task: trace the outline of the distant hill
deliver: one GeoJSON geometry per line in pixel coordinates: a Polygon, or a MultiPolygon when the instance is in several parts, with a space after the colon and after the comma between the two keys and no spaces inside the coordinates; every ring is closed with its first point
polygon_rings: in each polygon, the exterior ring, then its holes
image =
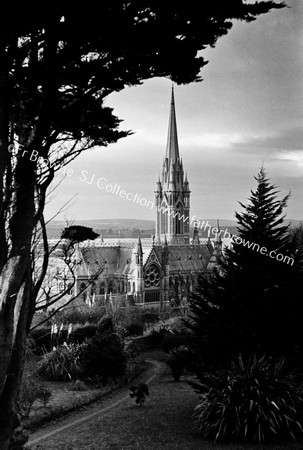
{"type": "MultiPolygon", "coordinates": [[[[92,219],[88,220],[84,219],[75,220],[74,224],[87,226],[93,228],[99,228],[110,227],[114,229],[130,228],[139,227],[144,228],[142,229],[150,228],[154,227],[154,220],[132,219],[119,218],[117,219],[92,219]]],[[[54,228],[58,229],[59,228],[66,227],[66,222],[64,221],[52,220],[49,225],[54,228]]]]}
{"type": "MultiPolygon", "coordinates": [[[[155,231],[155,220],[133,219],[95,219],[87,220],[75,220],[72,225],[81,225],[89,227],[104,237],[109,237],[132,238],[138,236],[139,230],[142,237],[150,237],[155,231]]],[[[47,232],[49,238],[59,238],[63,229],[67,226],[65,221],[53,220],[47,224],[47,232]]]]}
{"type": "MultiPolygon", "coordinates": [[[[93,228],[94,231],[106,238],[136,238],[140,232],[141,237],[145,238],[150,237],[155,233],[155,221],[153,220],[117,218],[119,219],[105,219],[77,220],[72,223],[75,225],[81,225],[93,228]]],[[[59,238],[63,229],[67,226],[65,221],[53,220],[47,224],[47,232],[49,238],[59,238]]],[[[225,229],[232,234],[237,234],[237,224],[235,220],[221,219],[219,221],[220,230],[225,229]]],[[[209,227],[204,226],[208,223],[212,227],[217,227],[217,219],[199,219],[200,223],[200,237],[206,237],[208,232],[209,227]]],[[[292,226],[298,226],[302,221],[288,219],[284,221],[287,224],[292,223],[292,226]]]]}

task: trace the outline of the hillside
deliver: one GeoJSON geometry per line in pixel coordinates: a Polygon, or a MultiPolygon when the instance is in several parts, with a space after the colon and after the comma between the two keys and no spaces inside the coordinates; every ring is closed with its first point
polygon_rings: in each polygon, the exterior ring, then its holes
{"type": "MultiPolygon", "coordinates": [[[[141,237],[148,238],[155,233],[155,221],[151,220],[117,218],[119,219],[107,219],[77,220],[72,224],[82,225],[92,228],[97,233],[101,235],[105,238],[136,238],[140,232],[141,237]]],[[[66,227],[66,222],[54,220],[47,224],[48,238],[59,238],[63,229],[66,227]]],[[[201,237],[207,237],[209,227],[205,225],[209,224],[212,227],[217,227],[217,219],[200,219],[199,233],[201,237]]],[[[237,234],[236,224],[236,220],[220,219],[219,221],[220,229],[225,231],[225,230],[232,234],[237,234]]],[[[288,219],[284,221],[287,224],[291,223],[294,227],[299,225],[302,221],[288,219]]]]}

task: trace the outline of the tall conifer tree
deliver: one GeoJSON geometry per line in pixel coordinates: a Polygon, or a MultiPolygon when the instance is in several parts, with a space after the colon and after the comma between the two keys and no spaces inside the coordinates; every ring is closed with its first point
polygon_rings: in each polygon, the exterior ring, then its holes
{"type": "Polygon", "coordinates": [[[293,355],[296,347],[300,340],[300,325],[297,318],[302,316],[301,298],[302,293],[301,288],[299,260],[295,254],[288,228],[284,223],[283,211],[286,206],[289,195],[279,200],[276,186],[271,185],[262,167],[256,179],[257,183],[256,191],[252,191],[247,205],[239,203],[245,210],[241,213],[236,213],[238,236],[231,249],[226,250],[221,272],[216,272],[209,278],[201,277],[191,300],[191,308],[193,320],[191,326],[196,334],[199,353],[205,362],[215,366],[224,364],[236,353],[247,355],[258,353],[293,355]]]}

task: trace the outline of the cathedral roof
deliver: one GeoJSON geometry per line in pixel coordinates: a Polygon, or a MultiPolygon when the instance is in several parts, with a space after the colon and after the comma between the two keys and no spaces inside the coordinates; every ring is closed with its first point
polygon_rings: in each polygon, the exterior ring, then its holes
{"type": "MultiPolygon", "coordinates": [[[[78,267],[78,277],[85,276],[96,273],[103,264],[104,268],[103,274],[116,275],[133,274],[135,267],[135,260],[134,256],[136,252],[136,247],[110,246],[102,247],[90,247],[81,249],[82,262],[78,267]]],[[[195,245],[168,245],[168,258],[170,274],[179,271],[185,272],[190,271],[204,271],[210,262],[211,254],[209,247],[205,244],[199,244],[195,245]]],[[[153,247],[143,247],[143,267],[153,261],[150,257],[153,252],[156,254],[158,263],[162,266],[162,256],[166,246],[156,245],[153,247]]]]}
{"type": "MultiPolygon", "coordinates": [[[[189,245],[168,245],[168,254],[169,268],[170,272],[183,271],[204,271],[206,268],[211,256],[208,246],[205,244],[202,244],[193,246],[189,245]]],[[[155,246],[156,253],[160,257],[165,249],[161,246],[155,246]]]]}
{"type": "MultiPolygon", "coordinates": [[[[83,261],[79,266],[77,270],[78,276],[86,276],[97,272],[102,265],[104,265],[104,269],[103,274],[118,274],[116,275],[131,274],[135,269],[135,260],[134,256],[137,250],[137,246],[124,246],[115,245],[111,246],[91,247],[81,248],[81,251],[83,261]]],[[[139,245],[143,254],[143,264],[145,263],[152,248],[144,246],[142,250],[141,238],[139,245]]]]}
{"type": "Polygon", "coordinates": [[[104,247],[96,247],[82,248],[81,251],[84,262],[87,268],[92,274],[97,272],[103,264],[105,268],[104,270],[110,274],[119,274],[128,273],[131,269],[132,263],[133,247],[108,246],[104,247]]]}

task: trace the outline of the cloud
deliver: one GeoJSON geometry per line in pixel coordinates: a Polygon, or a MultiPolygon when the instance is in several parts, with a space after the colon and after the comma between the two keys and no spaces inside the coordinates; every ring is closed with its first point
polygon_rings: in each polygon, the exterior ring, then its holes
{"type": "MultiPolygon", "coordinates": [[[[248,137],[246,141],[239,144],[236,143],[234,148],[239,151],[247,153],[263,154],[266,149],[266,153],[279,158],[282,159],[287,159],[295,161],[293,157],[296,152],[299,156],[303,151],[303,127],[293,127],[283,130],[282,130],[274,135],[259,137],[248,137]],[[282,158],[281,155],[285,155],[282,158]]],[[[302,156],[299,157],[301,161],[302,156]]]]}
{"type": "Polygon", "coordinates": [[[236,144],[246,143],[246,137],[238,133],[203,133],[198,135],[192,135],[187,138],[180,138],[180,144],[185,147],[189,146],[211,148],[216,148],[220,149],[231,148],[236,144]]]}
{"type": "Polygon", "coordinates": [[[299,151],[291,151],[281,152],[280,156],[279,154],[278,157],[279,159],[297,163],[300,165],[303,165],[303,150],[299,151]]]}

